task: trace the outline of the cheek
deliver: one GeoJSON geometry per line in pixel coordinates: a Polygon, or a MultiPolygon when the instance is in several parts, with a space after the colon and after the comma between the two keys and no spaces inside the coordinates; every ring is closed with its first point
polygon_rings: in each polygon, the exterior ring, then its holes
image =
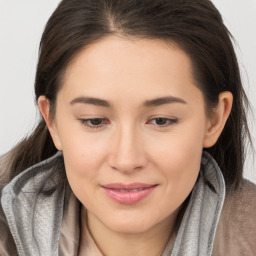
{"type": "Polygon", "coordinates": [[[61,138],[62,145],[65,165],[67,177],[71,188],[81,202],[85,198],[90,198],[96,192],[95,190],[99,181],[98,176],[100,171],[105,162],[106,156],[106,144],[100,137],[93,133],[89,135],[85,133],[82,128],[76,129],[70,125],[71,126],[63,126],[59,131],[61,138]]]}
{"type": "Polygon", "coordinates": [[[193,124],[189,124],[180,129],[178,129],[174,132],[167,138],[162,143],[158,143],[159,146],[154,147],[154,152],[151,153],[151,155],[155,156],[153,162],[162,173],[166,183],[166,193],[174,200],[176,205],[179,206],[186,198],[191,191],[197,179],[200,168],[201,158],[203,148],[202,146],[204,135],[204,125],[199,129],[195,121],[193,124]]]}
{"type": "Polygon", "coordinates": [[[101,136],[97,132],[93,132],[89,133],[82,125],[78,120],[73,120],[69,117],[70,118],[65,118],[65,112],[58,121],[59,126],[58,128],[58,132],[60,139],[65,160],[66,168],[70,170],[78,175],[82,175],[86,174],[90,175],[93,169],[95,169],[97,164],[99,165],[105,157],[106,147],[105,139],[104,141],[101,136]]]}
{"type": "Polygon", "coordinates": [[[78,137],[80,138],[70,136],[70,138],[63,143],[63,151],[67,173],[69,176],[73,176],[78,179],[82,178],[83,179],[93,179],[97,174],[105,160],[106,156],[106,151],[104,146],[102,143],[98,143],[94,140],[92,143],[89,139],[78,137]]]}
{"type": "Polygon", "coordinates": [[[66,147],[64,145],[63,152],[65,165],[67,178],[70,186],[72,190],[78,199],[87,207],[92,208],[92,204],[93,206],[95,201],[90,199],[97,196],[99,180],[99,173],[102,168],[102,163],[104,160],[103,152],[98,151],[102,148],[95,144],[90,145],[86,143],[81,145],[81,139],[79,144],[73,142],[71,142],[75,144],[67,144],[70,146],[66,147]]]}
{"type": "Polygon", "coordinates": [[[158,159],[158,163],[162,167],[158,168],[164,172],[164,177],[166,178],[166,182],[169,184],[168,188],[170,189],[175,188],[177,194],[178,191],[182,191],[187,188],[192,189],[198,175],[200,168],[201,156],[202,152],[202,148],[191,147],[185,146],[175,147],[174,143],[173,146],[170,150],[169,148],[168,154],[161,154],[159,151],[158,159]]]}

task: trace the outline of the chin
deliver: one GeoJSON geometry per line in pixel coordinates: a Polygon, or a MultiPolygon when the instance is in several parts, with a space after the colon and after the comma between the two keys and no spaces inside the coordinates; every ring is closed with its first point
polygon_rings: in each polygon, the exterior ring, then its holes
{"type": "Polygon", "coordinates": [[[130,222],[126,223],[114,223],[110,225],[109,226],[108,228],[117,233],[124,234],[128,234],[126,235],[133,234],[140,234],[146,232],[152,228],[152,226],[150,225],[145,225],[145,223],[137,223],[136,221],[133,223],[130,222]]]}
{"type": "Polygon", "coordinates": [[[102,220],[102,222],[106,227],[114,232],[119,233],[128,234],[126,235],[133,234],[138,234],[146,232],[150,230],[159,224],[160,220],[159,222],[156,218],[145,218],[147,217],[145,212],[141,214],[136,216],[137,215],[131,214],[125,214],[122,216],[113,216],[113,215],[106,219],[102,220]]]}

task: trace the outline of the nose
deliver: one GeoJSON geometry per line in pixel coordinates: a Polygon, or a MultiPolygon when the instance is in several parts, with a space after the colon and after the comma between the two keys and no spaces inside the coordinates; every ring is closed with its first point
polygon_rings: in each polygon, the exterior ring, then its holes
{"type": "Polygon", "coordinates": [[[121,172],[129,174],[135,171],[142,169],[146,166],[147,162],[147,155],[145,149],[143,145],[143,140],[138,131],[136,133],[136,129],[126,127],[122,129],[121,128],[116,131],[110,147],[109,162],[110,166],[114,169],[121,172]]]}

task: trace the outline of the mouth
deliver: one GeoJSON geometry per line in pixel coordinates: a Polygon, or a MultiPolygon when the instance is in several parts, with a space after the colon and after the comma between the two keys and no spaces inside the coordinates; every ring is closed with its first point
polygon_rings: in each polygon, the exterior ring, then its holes
{"type": "Polygon", "coordinates": [[[101,186],[108,197],[109,197],[113,200],[121,204],[124,204],[129,205],[137,203],[145,198],[151,194],[158,185],[156,184],[151,185],[153,184],[134,183],[130,184],[112,183],[114,184],[109,184],[101,186]]]}

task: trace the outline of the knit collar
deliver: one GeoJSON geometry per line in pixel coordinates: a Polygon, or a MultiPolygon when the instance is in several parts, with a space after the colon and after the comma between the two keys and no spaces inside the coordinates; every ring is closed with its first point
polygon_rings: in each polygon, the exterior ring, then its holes
{"type": "MultiPolygon", "coordinates": [[[[59,151],[56,155],[26,170],[16,177],[4,188],[1,200],[2,205],[18,250],[20,256],[31,255],[73,255],[77,255],[79,243],[80,227],[79,229],[80,208],[80,204],[68,186],[64,168],[63,157],[59,151]]],[[[210,256],[212,252],[213,243],[216,230],[225,195],[225,183],[221,172],[218,166],[212,157],[208,153],[204,152],[202,156],[201,167],[198,179],[192,191],[190,199],[181,223],[174,245],[170,240],[161,256],[181,256],[185,255],[196,256],[210,256]]],[[[93,240],[89,237],[90,246],[95,247],[93,240]]]]}

